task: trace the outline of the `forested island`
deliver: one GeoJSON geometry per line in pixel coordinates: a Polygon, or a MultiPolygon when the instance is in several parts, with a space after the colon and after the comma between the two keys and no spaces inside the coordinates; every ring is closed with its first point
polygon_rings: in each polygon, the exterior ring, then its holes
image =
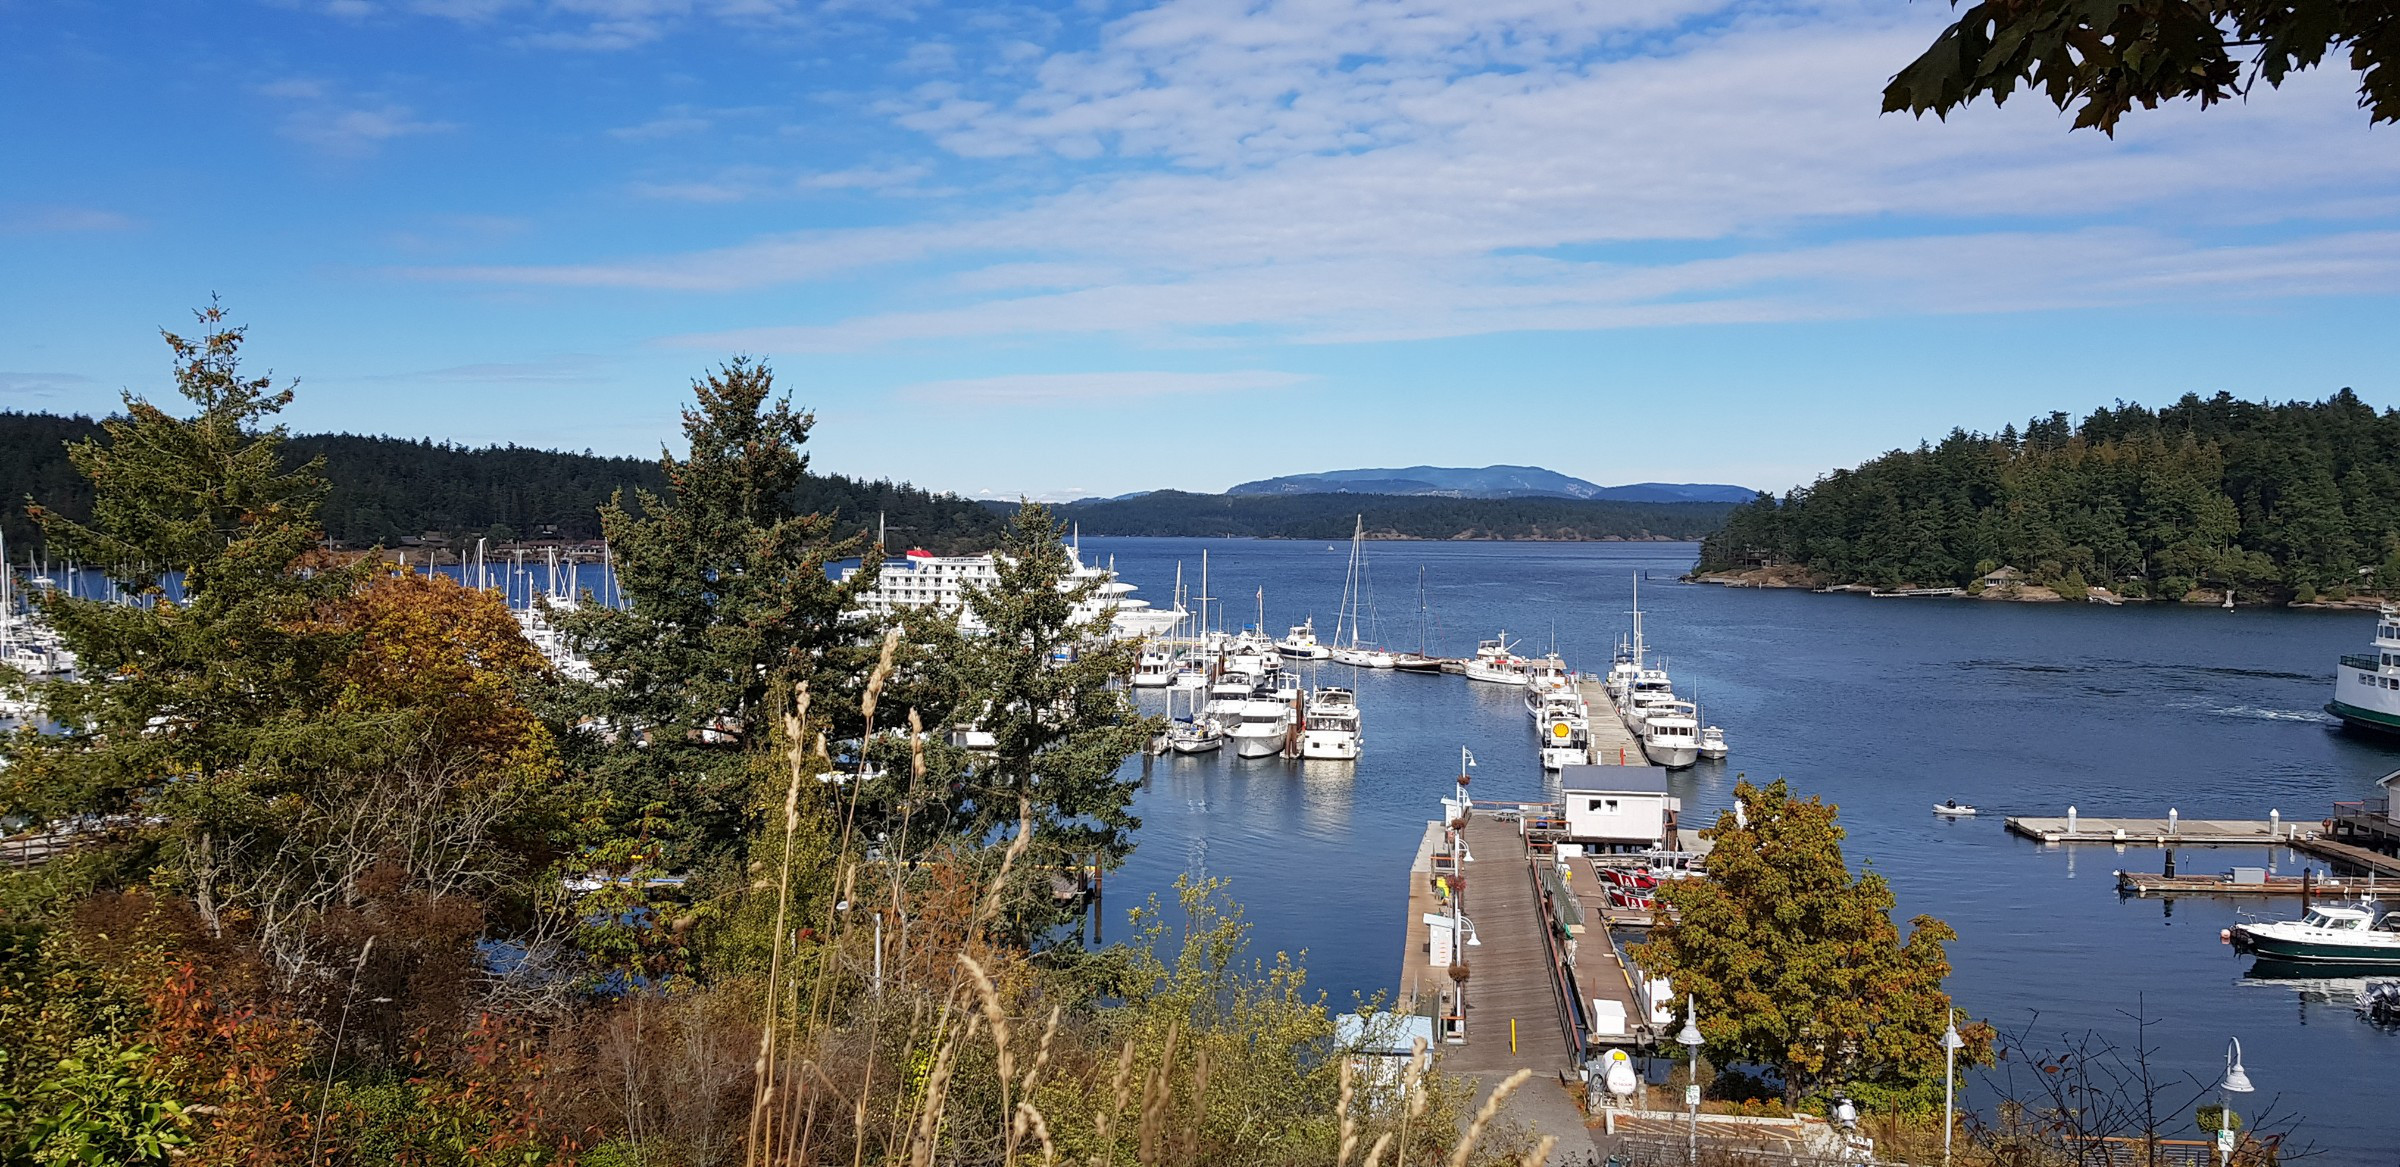
{"type": "Polygon", "coordinates": [[[1703,545],[1699,573],[1818,585],[1862,584],[1885,588],[1958,587],[1981,592],[1990,576],[2075,599],[2100,586],[2125,598],[2214,598],[2225,590],[2308,603],[2400,589],[2400,411],[2379,412],[2345,389],[2321,401],[2263,402],[2189,394],[2164,409],[2120,402],[2073,422],[2063,411],[1991,434],[1955,430],[1937,443],[1896,451],[1777,498],[1764,495],[1735,509],[1703,545]]]}
{"type": "Polygon", "coordinates": [[[1369,538],[1449,540],[1467,539],[1594,540],[1697,539],[1720,526],[1732,503],[1652,503],[1554,498],[1472,498],[1362,494],[1220,495],[1159,491],[1128,498],[1080,501],[1053,508],[1090,535],[1347,539],[1362,520],[1369,538]]]}
{"type": "MultiPolygon", "coordinates": [[[[618,489],[658,492],[666,485],[658,460],[503,446],[472,448],[427,440],[345,434],[294,435],[283,444],[283,454],[294,467],[322,457],[330,490],[319,511],[328,539],[345,547],[396,546],[433,536],[436,544],[457,548],[485,536],[496,544],[521,539],[593,540],[600,537],[600,509],[618,489]]],[[[800,512],[835,515],[849,532],[867,531],[884,521],[898,541],[939,550],[986,550],[998,541],[1004,518],[973,501],[900,483],[810,472],[801,477],[789,500],[800,512]]],[[[99,436],[101,425],[89,417],[0,411],[0,524],[16,556],[39,550],[40,534],[23,509],[30,496],[76,520],[89,517],[93,491],[67,458],[67,444],[99,436]]]]}

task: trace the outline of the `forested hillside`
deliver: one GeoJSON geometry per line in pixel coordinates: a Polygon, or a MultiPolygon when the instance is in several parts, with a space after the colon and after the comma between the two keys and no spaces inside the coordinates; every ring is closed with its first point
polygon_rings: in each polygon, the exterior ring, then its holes
{"type": "Polygon", "coordinates": [[[1162,491],[1131,498],[1075,503],[1055,508],[1060,517],[1078,523],[1085,534],[1322,539],[1347,539],[1360,516],[1373,536],[1432,539],[1696,539],[1719,526],[1732,505],[1719,503],[1642,503],[1544,498],[1490,499],[1341,494],[1259,495],[1209,495],[1162,491]]]}
{"type": "MultiPolygon", "coordinates": [[[[474,449],[423,440],[332,434],[294,436],[284,448],[295,463],[322,455],[332,490],[321,512],[329,537],[347,546],[394,545],[404,536],[529,538],[552,533],[566,539],[591,539],[599,536],[598,508],[620,487],[658,489],[663,485],[657,460],[508,447],[474,449]]],[[[868,481],[837,475],[809,475],[796,493],[800,509],[838,513],[850,531],[870,527],[884,514],[894,543],[947,550],[988,548],[996,539],[1002,520],[971,501],[887,481],[868,481]]],[[[23,507],[28,497],[78,518],[89,514],[91,488],[66,459],[65,444],[99,434],[99,427],[88,417],[0,411],[0,523],[16,559],[40,543],[23,507]]]]}
{"type": "Polygon", "coordinates": [[[1954,431],[1943,440],[1836,472],[1779,500],[1764,496],[1737,509],[1703,547],[1703,571],[1785,564],[1802,567],[1819,582],[1902,586],[1965,585],[2003,565],[2071,594],[2086,584],[2107,586],[2123,594],[2178,598],[2197,588],[2289,594],[2302,599],[2400,587],[2400,411],[2377,412],[2346,388],[2322,402],[2269,403],[2190,395],[2161,410],[2120,402],[2074,423],[2062,412],[1993,434],[1954,431]]]}

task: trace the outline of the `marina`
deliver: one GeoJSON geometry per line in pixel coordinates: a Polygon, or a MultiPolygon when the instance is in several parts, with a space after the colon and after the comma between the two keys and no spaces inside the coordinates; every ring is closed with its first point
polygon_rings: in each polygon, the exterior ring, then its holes
{"type": "MultiPolygon", "coordinates": [[[[2126,1041],[2126,1019],[2146,997],[2161,1058],[2199,1068],[2238,1033],[2270,1092],[2308,1114],[2307,1134],[2344,1164],[2389,1141],[2366,1085],[2400,1046],[2392,1033],[2356,1023],[2348,987],[2331,1010],[2218,941],[2217,932],[2247,917],[2292,911],[2294,896],[2117,895],[2115,870],[2130,864],[2085,845],[2032,846],[2004,824],[2104,801],[2111,817],[2254,822],[2275,806],[2306,835],[2336,802],[2382,804],[2374,781],[2400,766],[2400,752],[2337,730],[2321,712],[2332,660],[2361,638],[2358,614],[2077,605],[1891,605],[1793,590],[1681,587],[1660,582],[1690,563],[1675,545],[1386,542],[1369,545],[1378,576],[1425,579],[1429,606],[1455,634],[1426,640],[1427,656],[1455,656],[1502,628],[1546,628],[1559,611],[1558,647],[1590,709],[1591,761],[1643,766],[1637,742],[1601,696],[1629,605],[1629,571],[1651,570],[1639,589],[1648,634],[1673,651],[1673,676],[1733,738],[1733,758],[1665,772],[1684,832],[1713,823],[1742,772],[1761,782],[1781,776],[1839,806],[1851,863],[1870,862],[1893,883],[1899,919],[1926,912],[1955,925],[1953,989],[1963,1006],[2011,1034],[2037,1018],[2041,1036],[2092,1030],[2126,1041]],[[1927,812],[1950,798],[1983,814],[1948,822],[1927,812]],[[1859,734],[1861,708],[1908,732],[1859,734]],[[2294,1082],[2303,1064],[2329,1071],[2294,1082]]],[[[1437,994],[1448,979],[1423,963],[1433,849],[1423,846],[1440,797],[1453,793],[1462,743],[1477,757],[1470,792],[1485,805],[1556,802],[1565,783],[1542,767],[1520,688],[1322,662],[1301,667],[1314,683],[1354,687],[1366,717],[1367,747],[1356,762],[1273,761],[1202,755],[1155,759],[1139,803],[1141,847],[1109,883],[1112,904],[1165,893],[1182,874],[1226,876],[1255,931],[1254,950],[1305,952],[1310,985],[1342,1003],[1353,994],[1437,994]]],[[[1348,548],[1269,541],[1085,539],[1146,591],[1212,555],[1212,587],[1248,608],[1262,583],[1277,632],[1341,595],[1348,548]]],[[[1575,975],[1589,998],[1600,924],[1629,929],[1648,923],[1636,909],[1607,908],[1585,855],[1567,881],[1590,930],[1577,938],[1575,975]]],[[[2186,873],[2257,864],[2280,876],[2301,871],[2293,852],[2259,834],[2184,860],[2186,873]]],[[[1467,946],[1470,997],[1499,967],[1476,880],[1491,861],[1479,850],[1468,870],[1467,912],[1484,944],[1467,946]]],[[[1640,1120],[1631,1107],[1614,1111],[1621,1131],[1683,1118],[1640,1120]]],[[[1655,1111],[1661,1087],[1642,1077],[1655,1111]]]]}

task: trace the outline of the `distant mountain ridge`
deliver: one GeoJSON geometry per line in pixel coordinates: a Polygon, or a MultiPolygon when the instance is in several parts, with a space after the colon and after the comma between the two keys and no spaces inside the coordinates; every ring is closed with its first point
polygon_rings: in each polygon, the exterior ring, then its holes
{"type": "Polygon", "coordinates": [[[1692,502],[1737,503],[1750,501],[1757,492],[1749,488],[1725,484],[1678,484],[1647,482],[1618,486],[1604,486],[1540,467],[1497,465],[1478,468],[1458,468],[1425,466],[1339,470],[1281,476],[1237,484],[1224,492],[1230,496],[1325,494],[1330,493],[1487,499],[1550,498],[1630,502],[1692,502]]]}

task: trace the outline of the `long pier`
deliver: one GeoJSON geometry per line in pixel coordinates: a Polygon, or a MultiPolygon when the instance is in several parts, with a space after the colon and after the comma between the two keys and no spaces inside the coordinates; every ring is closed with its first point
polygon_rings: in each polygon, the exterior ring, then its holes
{"type": "Polygon", "coordinates": [[[1623,720],[1603,681],[1595,678],[1577,680],[1578,690],[1590,711],[1587,756],[1592,764],[1620,764],[1647,765],[1647,760],[1638,741],[1623,720]]]}

